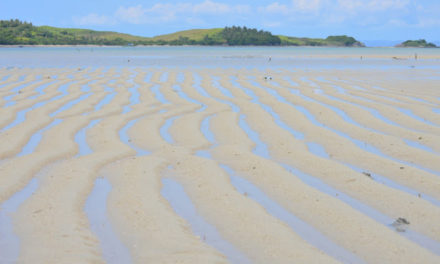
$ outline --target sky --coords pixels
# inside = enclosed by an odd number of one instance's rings
[[[252,1],[238,0],[153,0],[149,1],[135,0],[9,0],[0,0],[0,19],[18,19],[30,22],[36,25],[45,25],[115,31],[143,36],[154,36],[194,28],[210,28],[236,25],[268,30],[275,34],[304,37],[326,37],[330,35],[349,35],[368,44],[392,43],[409,39],[423,39],[440,44],[440,0],[276,0],[256,0]]]

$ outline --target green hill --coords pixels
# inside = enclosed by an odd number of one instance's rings
[[[230,27],[209,29],[197,29],[182,31],[170,34],[154,37],[152,40],[159,44],[182,45],[231,45],[229,46],[238,45],[266,45],[270,46],[275,45],[280,45],[281,41],[278,37],[273,35],[269,32],[245,27],[234,27]]]
[[[177,40],[180,38],[187,38],[193,40],[198,41],[202,40],[207,34],[210,37],[214,37],[218,34],[224,29],[222,28],[215,28],[213,29],[198,29],[186,30],[173,33],[169,34],[161,35],[153,37],[152,40],[159,41],[157,40],[170,41]]]
[[[5,45],[83,45],[87,44],[104,45],[126,45],[129,43],[150,40],[147,38],[139,37],[115,32],[103,31],[97,31],[84,29],[58,28],[46,26],[34,26],[30,23],[22,22],[18,20],[3,21],[0,21],[0,44]]]
[[[349,47],[364,47],[365,45],[352,37],[347,36],[343,35],[341,36],[330,36],[325,39],[315,38],[300,38],[296,37],[280,36],[282,45],[301,46],[326,46]]]
[[[436,45],[432,43],[428,43],[425,39],[422,39],[418,40],[408,40],[396,46],[397,47],[411,47],[428,48],[433,48],[437,47]]]
[[[330,36],[325,39],[301,38],[285,36],[276,36],[267,31],[260,30],[243,27],[231,27],[208,29],[196,29],[181,31],[175,33],[157,36],[152,38],[131,35],[108,31],[98,31],[85,29],[65,28],[59,28],[47,26],[35,26],[30,23],[23,22],[16,19],[14,20],[0,20],[0,45],[117,45],[121,46],[132,45],[226,45],[228,46],[239,45],[296,46],[363,46],[363,44],[351,37],[345,36]]]

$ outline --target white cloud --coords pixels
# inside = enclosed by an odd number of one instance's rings
[[[259,7],[258,11],[262,13],[277,14],[281,14],[285,15],[292,11],[289,9],[292,9],[291,8],[283,4],[280,4],[279,2],[275,2],[263,7]]]
[[[292,0],[292,4],[296,11],[297,10],[303,12],[315,12],[322,8],[324,1],[320,0]]]
[[[434,18],[430,17],[432,18],[420,18],[417,24],[415,25],[418,27],[424,28],[425,27],[440,27],[440,19],[436,17]]]
[[[217,21],[215,27],[218,23],[229,24],[234,23],[258,25],[266,27],[286,26],[293,23],[315,27],[322,26],[343,26],[347,25],[364,27],[381,25],[399,27],[411,26],[426,27],[434,27],[439,25],[438,13],[440,12],[440,6],[437,2],[429,4],[412,0],[274,0],[264,5],[260,4],[246,5],[218,0],[199,0],[195,3],[182,0],[175,2],[169,2],[165,0],[150,4],[142,4],[127,6],[120,6],[113,14],[108,16],[92,13],[82,17],[75,17],[74,22],[78,25],[107,25],[124,23],[129,24],[144,24],[155,25],[163,23],[189,25],[200,25],[209,26],[211,21]]]
[[[134,24],[146,24],[151,23],[170,22],[176,20],[178,13],[186,13],[191,10],[191,5],[187,4],[164,4],[160,3],[154,5],[149,8],[145,8],[141,5],[126,7],[120,6],[114,15],[119,21]]]
[[[215,2],[208,0],[204,1],[204,2],[197,4],[192,7],[192,11],[195,13],[210,14],[219,14],[231,12],[231,8],[229,5],[221,3]]]
[[[135,24],[141,23],[143,18],[145,14],[145,10],[144,9],[141,5],[136,5],[138,6],[124,7],[119,7],[115,14],[115,17],[120,20],[126,22],[130,23]]]
[[[102,25],[108,25],[115,24],[116,21],[112,18],[104,15],[100,15],[93,13],[88,14],[88,15],[80,17],[74,17],[73,19],[75,24],[83,26]]]
[[[261,13],[275,14],[288,15],[317,15],[329,4],[331,0],[291,0],[286,4],[278,2],[274,2],[269,4],[265,6],[259,7],[258,10]]]
[[[209,27],[209,24],[207,22],[200,18],[196,17],[189,17],[184,20],[188,25],[193,26],[198,28],[201,27]]]
[[[388,11],[400,9],[404,9],[408,7],[410,3],[409,0],[338,0],[337,5],[343,10],[352,13],[375,12]]]
[[[249,12],[251,8],[247,5],[230,5],[209,0],[204,1],[196,4],[186,3],[159,3],[147,8],[141,5],[132,6],[126,7],[122,6],[116,11],[115,16],[119,21],[135,24],[142,24],[174,21],[180,19],[184,21],[188,21],[188,16],[191,17],[193,22],[196,18],[193,16],[214,15],[237,14],[243,14]]]
[[[388,25],[400,27],[409,25],[404,21],[400,19],[391,19],[388,21]]]
[[[262,24],[263,27],[268,28],[274,28],[279,27],[283,25],[284,24],[279,21],[263,21]]]

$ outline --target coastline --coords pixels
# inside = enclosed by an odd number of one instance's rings
[[[259,61],[252,65],[259,67],[271,67],[277,64],[287,67],[290,63],[307,66],[307,60],[315,61],[322,60],[326,63],[337,66],[342,63],[351,64],[355,67],[379,67],[383,64],[389,66],[396,65],[402,67],[408,62],[408,67],[413,66],[417,67],[422,61],[430,62],[434,67],[436,61],[440,59],[440,49],[434,48],[361,47],[295,46],[199,46],[192,45],[184,46],[164,46],[160,45],[142,46],[129,46],[59,45],[19,46],[4,45],[0,47],[0,56],[5,62],[18,60],[21,66],[26,66],[26,56],[33,56],[44,61],[52,57],[51,62],[55,60],[57,54],[60,66],[63,66],[59,58],[69,61],[75,56],[80,64],[79,57],[86,64],[80,66],[94,66],[98,58],[101,63],[95,66],[103,66],[106,60],[118,57],[125,58],[126,62],[130,60],[132,66],[150,65],[156,62],[166,66],[170,60],[167,58],[198,58],[194,63],[202,59],[211,66],[217,60],[221,59],[218,63],[224,63],[228,66],[232,66],[237,59],[255,59]],[[267,61],[269,57],[277,61],[271,64]],[[116,61],[108,61],[109,65],[115,66]],[[236,65],[246,66],[245,61]],[[143,57],[151,60],[141,61]],[[179,61],[177,66],[184,63]],[[50,51],[61,51],[54,53]],[[80,53],[77,51],[85,51]]]
[[[439,75],[436,70],[392,69],[316,69],[188,67],[129,67],[124,65],[118,67],[74,68],[0,68],[0,106],[3,112],[0,121],[0,170],[5,177],[0,177],[0,208],[30,183],[38,184],[6,215],[12,224],[10,230],[20,240],[16,262],[103,262],[120,251],[135,263],[184,262],[226,263],[235,257],[261,263],[289,263],[293,258],[305,263],[337,263],[347,259],[360,263],[378,263],[385,259],[391,263],[438,263],[440,238],[440,195],[438,181],[440,166],[437,161],[440,152]],[[211,225],[230,248],[217,244],[210,233],[205,233],[198,218]],[[182,196],[174,195],[165,195],[167,188],[183,190]],[[100,211],[101,217],[91,218],[88,211]],[[104,237],[94,228],[105,224]],[[324,242],[317,243],[313,234],[324,236]],[[183,206],[185,214],[175,205],[186,200]],[[305,224],[312,232],[300,232]],[[335,247],[345,254],[335,256]],[[96,202],[86,205],[96,194]],[[114,235],[105,238],[110,229]]]

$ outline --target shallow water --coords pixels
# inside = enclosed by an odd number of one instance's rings
[[[158,113],[165,117],[159,131],[164,140],[157,143],[161,144],[165,141],[173,145],[175,141],[169,131],[171,126],[178,125],[174,121],[179,118],[185,118],[193,114],[196,110],[201,111],[198,115],[200,123],[192,119],[187,125],[194,125],[193,129],[198,129],[210,144],[204,145],[205,149],[201,150],[187,145],[187,151],[177,151],[176,155],[197,155],[204,158],[199,161],[204,162],[208,159],[215,159],[213,148],[222,147],[216,140],[217,131],[212,130],[211,122],[224,121],[223,117],[228,117],[231,126],[244,132],[251,143],[252,153],[266,159],[268,164],[276,163],[283,166],[270,156],[277,146],[275,141],[270,140],[271,144],[266,144],[263,140],[276,137],[280,127],[294,136],[290,140],[304,140],[296,142],[307,146],[305,158],[310,158],[326,162],[342,169],[341,165],[346,167],[347,172],[354,176],[366,181],[375,181],[368,185],[371,192],[383,191],[385,195],[397,194],[414,200],[419,199],[420,204],[431,203],[426,205],[438,207],[440,202],[433,197],[417,191],[429,187],[424,180],[425,174],[420,175],[420,184],[411,185],[403,179],[395,182],[381,175],[382,171],[378,167],[376,173],[375,169],[367,164],[353,160],[354,166],[342,160],[336,160],[330,157],[326,151],[329,146],[324,140],[318,137],[311,137],[307,134],[308,128],[315,128],[321,131],[319,127],[330,129],[327,124],[332,124],[321,118],[313,108],[315,106],[325,111],[331,111],[331,117],[346,122],[347,126],[341,127],[333,126],[335,134],[333,138],[340,143],[342,148],[361,147],[372,154],[360,151],[372,158],[382,155],[380,152],[384,146],[382,140],[376,144],[372,132],[381,133],[390,137],[400,138],[397,132],[419,132],[424,129],[412,129],[409,125],[390,115],[387,111],[398,113],[398,107],[405,109],[414,109],[409,105],[420,105],[431,111],[433,115],[440,114],[440,110],[436,103],[440,103],[440,97],[436,95],[436,90],[428,87],[435,86],[435,80],[430,78],[439,73],[440,67],[439,63],[432,60],[425,60],[417,62],[417,70],[407,69],[409,61],[387,61],[386,59],[364,60],[365,65],[360,65],[359,61],[351,59],[309,58],[303,58],[307,53],[322,52],[317,49],[301,50],[306,52],[301,54],[296,51],[267,48],[234,48],[230,47],[226,49],[182,48],[173,48],[163,47],[149,50],[134,48],[135,49],[110,48],[104,52],[101,48],[95,52],[100,54],[91,55],[81,49],[81,55],[76,51],[57,49],[51,50],[58,53],[57,60],[64,60],[62,65],[58,65],[60,69],[47,69],[43,76],[59,75],[57,80],[42,80],[41,83],[46,82],[56,83],[48,88],[49,83],[44,85],[36,84],[31,96],[21,100],[21,96],[27,96],[26,92],[16,97],[6,97],[11,102],[18,98],[16,105],[7,110],[19,108],[16,112],[15,120],[3,122],[5,126],[0,133],[7,130],[8,137],[15,132],[32,133],[26,138],[28,142],[20,154],[0,162],[0,166],[8,164],[9,160],[34,152],[38,155],[46,155],[41,140],[44,136],[44,143],[49,133],[56,132],[56,124],[48,124],[55,119],[46,120],[44,124],[38,124],[30,118],[37,117],[41,113],[48,113],[60,110],[59,106],[66,107],[77,105],[70,110],[79,110],[90,105],[90,111],[86,113],[75,112],[76,115],[88,115],[90,122],[80,129],[70,125],[62,127],[67,129],[78,145],[79,152],[75,158],[90,154],[94,151],[88,144],[87,130],[100,122],[96,119],[116,118],[120,115],[121,105],[117,103],[125,99],[125,112],[131,111],[132,118],[125,114],[125,123],[121,129],[113,131],[120,141],[135,150],[137,155],[146,155],[151,153],[140,148],[136,141],[132,141],[129,135],[132,128],[142,129],[141,126],[134,126],[140,119],[149,115],[150,107],[140,107],[144,99],[140,94],[149,93],[148,98],[154,96],[157,100],[153,105],[158,108]],[[366,196],[356,194],[353,189],[347,185],[335,186],[339,189],[332,188],[335,179],[329,178],[323,178],[303,173],[308,171],[305,166],[303,171],[295,170],[295,164],[305,164],[299,160],[287,160],[288,157],[295,159],[300,157],[291,156],[286,153],[279,157],[290,166],[284,166],[286,172],[292,169],[291,177],[297,177],[308,183],[311,187],[315,188],[314,193],[323,195],[330,199],[329,194],[356,209],[344,211],[348,217],[362,212],[365,222],[377,224],[370,220],[373,219],[393,230],[397,230],[392,224],[395,219],[391,219],[400,211],[392,207],[399,202],[395,200],[385,201],[391,211],[379,211],[380,201],[376,200],[362,199]],[[58,63],[55,58],[54,54],[48,54],[45,49],[35,56],[36,61],[30,62],[19,58],[28,51],[24,47],[16,57],[7,55],[11,60],[3,60],[4,51],[0,49],[0,64],[1,78],[10,77],[3,79],[1,92],[3,97],[13,95],[5,89],[11,89],[15,85],[20,85],[31,80],[29,77],[44,72],[44,67],[53,66]],[[257,203],[270,214],[291,227],[297,233],[305,232],[302,236],[310,235],[312,239],[316,238],[313,232],[301,227],[301,218],[299,224],[292,212],[296,212],[295,208],[288,207],[284,208],[268,195],[261,191],[262,186],[241,177],[234,172],[230,179],[232,183],[240,193],[248,195],[244,199]],[[411,155],[415,155],[424,151],[429,152],[430,157],[434,157],[439,154],[434,145],[424,145],[431,141],[417,140],[419,134],[411,133],[406,133],[411,140],[402,137],[400,144],[408,145],[408,152],[401,155],[394,155],[392,150],[384,152],[411,162]],[[413,225],[431,236],[429,228],[413,223],[414,219],[407,219],[411,222],[406,231],[398,234],[406,237],[423,247],[435,252],[439,251],[438,242],[421,235],[412,231]],[[104,222],[111,224],[107,214],[107,197],[111,188],[110,183],[97,183],[94,188],[98,194],[97,202],[93,205],[101,216],[101,220],[96,220],[96,225],[100,226]],[[378,84],[384,87],[391,87],[395,82],[396,86],[404,80],[413,81],[426,81],[429,86],[424,90],[415,90],[409,95],[400,94],[393,90],[383,90]],[[127,251],[117,236],[116,230],[110,229],[109,233],[113,232],[113,237],[99,237],[102,244],[107,243],[106,250],[106,262],[111,256],[113,247],[119,252]],[[406,120],[412,120],[432,132],[436,128],[426,122],[420,123],[424,117],[421,112],[409,112],[405,110],[398,115]],[[162,94],[165,88],[170,89],[172,84],[176,84],[176,94],[185,100],[179,99],[179,105],[175,105]],[[257,69],[269,69],[265,72],[274,73],[274,81],[263,81],[255,78],[261,78],[262,71],[236,71],[240,68]],[[92,92],[99,93],[99,98],[95,97],[81,101],[76,104],[71,100]],[[10,244],[6,245],[12,256],[18,254],[17,248],[9,250],[8,246],[13,247],[17,244],[11,231],[8,240]],[[258,115],[250,115],[253,110],[267,118],[269,127],[265,128],[261,127]],[[299,88],[306,94],[305,89],[310,90],[310,98],[301,94],[299,90],[291,89],[290,92],[299,96],[281,96],[291,88]],[[24,64],[20,66],[32,65],[36,67],[35,72],[30,68],[6,68],[8,63]],[[293,119],[289,113],[294,113],[304,121],[314,126],[304,127]],[[412,248],[407,250],[413,255],[422,254],[424,249],[414,244]],[[358,117],[362,115],[370,115],[378,119],[373,122],[374,126]],[[295,108],[283,113],[276,105],[286,103]],[[338,102],[331,100],[341,100],[340,102],[349,103],[337,98],[343,98],[349,101],[356,102],[346,109]],[[289,83],[282,87],[276,82],[276,72]],[[118,92],[125,85],[128,91],[120,94],[112,88],[106,86],[103,82],[112,79],[106,83],[112,87],[118,86]],[[141,122],[146,126],[157,126],[156,119],[151,120],[147,118]],[[316,248],[325,248],[329,244],[323,239],[317,239]],[[360,246],[365,258],[370,258],[371,248]],[[60,86],[66,81],[76,81],[76,78],[81,82],[81,86],[70,86],[71,82]],[[382,162],[399,166],[392,158],[387,156]],[[124,257],[115,258],[121,262],[131,262],[130,255],[128,254]],[[378,72],[378,80],[367,78],[369,73]],[[179,145],[165,146],[168,150],[179,149],[186,147]],[[133,51],[130,64],[122,58]],[[134,88],[134,74],[139,74],[140,78],[136,78],[136,83],[139,79],[139,87]],[[367,132],[358,137],[353,132],[360,131],[359,126]],[[271,52],[278,53],[273,56],[272,62],[268,64],[266,55],[272,55]],[[61,122],[77,122],[76,118],[67,117]],[[343,49],[336,51],[332,48],[330,53],[334,52],[344,54],[347,50]],[[434,124],[439,122],[434,117],[426,120]],[[20,82],[15,83],[11,80],[11,76],[15,78],[20,77]],[[103,64],[106,63],[106,67],[97,69],[95,64]],[[179,133],[181,129],[173,126],[171,131]],[[357,240],[357,234],[349,234],[350,239]],[[330,255],[336,253],[337,249],[327,249]],[[242,79],[250,75],[255,75],[254,80]],[[365,232],[369,231],[375,225],[366,225]],[[323,227],[322,234],[333,233]],[[3,207],[0,211],[0,222],[6,222],[2,218]],[[0,257],[3,256],[3,246],[0,242]],[[83,78],[89,78],[90,83],[84,85]],[[358,52],[365,49],[353,49],[348,52]],[[38,62],[38,56],[43,57],[45,53],[47,57]],[[246,107],[246,112],[240,112],[240,106]],[[81,94],[77,91],[69,96],[76,88],[81,89]],[[15,223],[10,221],[9,230],[13,228]],[[213,99],[220,103],[210,106]],[[423,212],[424,208],[412,208],[417,211]],[[99,81],[100,85],[90,85],[94,81]],[[205,86],[206,81],[210,81],[213,86]],[[0,241],[2,241],[3,232],[0,227]],[[185,81],[185,77],[191,77],[192,82]],[[362,206],[365,201],[369,201],[366,208]],[[231,75],[241,76],[229,80]],[[11,217],[14,213],[6,215],[7,220]],[[64,109],[55,117],[61,117]],[[150,80],[158,75],[159,80]],[[425,94],[434,94],[431,99]],[[402,217],[408,217],[408,215],[398,213]],[[333,99],[327,93],[336,95]],[[292,80],[298,81],[302,85],[300,86]],[[197,204],[198,200],[188,201]],[[368,207],[371,203],[377,208]],[[436,168],[427,163],[425,166]],[[398,236],[390,233],[383,235]],[[346,133],[337,133],[336,129]],[[12,168],[9,176],[13,177]],[[392,246],[387,245],[388,249],[392,250]],[[28,92],[30,87],[22,90]],[[370,169],[374,171],[365,170],[365,166]],[[114,148],[115,153],[121,150]],[[222,76],[223,80],[214,76]],[[224,81],[229,83],[223,87]],[[268,95],[271,100],[265,100]],[[180,197],[175,197],[178,203]],[[138,114],[134,116],[134,109]],[[403,173],[410,173],[406,169]],[[435,222],[428,224],[435,226]],[[379,246],[372,243],[372,247]],[[100,249],[94,247],[95,252]],[[216,95],[211,97],[210,92]],[[187,112],[190,107],[193,111]],[[410,117],[415,114],[419,117]],[[225,144],[232,143],[226,140]],[[423,68],[431,70],[422,71]],[[238,98],[233,98],[236,93]],[[28,122],[33,128],[28,127]],[[298,232],[295,227],[300,227]],[[292,73],[290,77],[282,75],[288,75]],[[131,84],[125,81],[131,80]],[[58,88],[58,94],[54,90]],[[260,130],[265,134],[259,134]],[[427,175],[428,179],[433,175]],[[393,258],[391,252],[389,258]],[[312,92],[320,95],[315,96]],[[146,58],[148,52],[150,57]],[[21,103],[27,105],[22,107]],[[217,120],[215,114],[219,115]],[[326,161],[322,158],[332,160]],[[224,110],[225,115],[221,116]],[[292,209],[291,213],[287,208]],[[121,256],[125,253],[118,253]],[[315,77],[321,75],[325,77]],[[414,82],[415,87],[418,82]],[[175,98],[174,93],[171,98]],[[249,105],[250,101],[254,105]],[[159,151],[159,155],[164,154]],[[320,242],[325,244],[320,246]],[[361,261],[351,261],[357,263]],[[209,235],[206,240],[210,239]],[[59,147],[63,147],[62,143]]]
[[[211,159],[212,157],[209,151],[211,149],[217,146],[215,142],[215,137],[213,133],[210,128],[210,122],[211,118],[215,116],[215,114],[206,117],[202,120],[201,124],[200,129],[205,138],[212,144],[210,148],[207,150],[198,150],[196,153],[197,156],[206,158]]]
[[[92,120],[87,126],[81,129],[75,134],[74,139],[76,143],[77,143],[79,148],[78,152],[79,153],[75,156],[78,157],[86,155],[93,153],[93,151],[90,147],[87,142],[87,130],[88,130],[97,124],[102,120],[99,119],[95,119],[97,120]]]
[[[108,264],[132,263],[131,257],[128,249],[121,243],[119,238],[115,232],[110,221],[109,220],[107,210],[107,199],[112,187],[109,181],[104,178],[97,178],[93,189],[86,201],[84,209],[90,222],[90,229],[96,234],[99,239],[104,259]]]
[[[409,146],[415,148],[417,148],[424,151],[429,152],[433,154],[439,155],[440,154],[432,149],[432,148],[415,141],[412,141],[407,139],[403,139],[404,142]]]
[[[380,223],[394,230],[393,226],[390,226],[395,220],[385,215],[373,208],[365,204],[326,184],[320,180],[286,164],[282,164],[284,168],[295,176],[299,178],[305,183],[312,187],[317,189],[322,192],[332,196],[342,201],[350,206],[354,209],[362,213]],[[416,232],[410,230],[406,230],[406,232],[399,232],[399,234],[409,239],[423,247],[440,256],[440,243],[428,237]]]
[[[394,189],[405,192],[412,195],[428,201],[436,206],[440,206],[440,201],[428,195],[408,187],[402,185],[395,182],[388,178],[371,171],[362,169],[353,165],[343,162],[339,162],[342,164],[356,171],[365,175],[364,173],[369,173],[371,179],[388,187],[394,188]],[[326,159],[330,159],[330,157],[324,148],[319,144],[311,142],[307,142],[307,145],[310,152],[315,155]]]
[[[33,134],[26,145],[22,148],[21,152],[17,154],[17,158],[18,157],[26,155],[33,153],[39,144],[43,136],[43,133],[55,126],[59,124],[64,120],[62,119],[55,119],[55,120],[45,127]]]
[[[306,101],[314,102],[332,110],[333,111],[337,114],[346,122],[370,131],[376,133],[383,134],[385,134],[379,131],[365,126],[355,121],[348,115],[342,110],[336,107],[329,104],[324,103],[307,96],[303,95],[299,90],[291,89],[292,93],[299,96]],[[273,94],[277,97],[277,100],[282,100],[280,101],[286,102],[286,100],[277,93],[274,90]],[[320,89],[314,89],[315,93],[322,95],[327,95]],[[271,90],[270,88],[264,87],[263,88],[267,90]],[[292,106],[292,103],[288,103],[291,104]]]
[[[3,203],[0,207],[0,263],[15,263],[19,255],[20,249],[20,239],[14,232],[12,217],[14,213],[18,210],[19,206],[31,196],[37,189],[39,184],[37,179],[33,178],[26,186]]]
[[[412,110],[403,108],[398,107],[400,108],[397,108],[399,111],[412,118],[419,121],[431,126],[438,127],[440,127],[440,125],[438,124],[433,123],[413,113]]]
[[[326,151],[325,152],[325,148],[321,145],[317,143],[312,142],[308,142],[306,143],[309,151],[313,154],[322,158],[330,159],[328,158],[330,158]]]
[[[293,231],[310,244],[343,263],[366,263],[351,252],[334,243],[313,227],[292,214],[270,198],[264,192],[247,180],[238,176],[232,169],[224,165],[220,165],[230,176],[232,185],[241,193],[252,199],[265,208],[267,212],[287,224]]]
[[[316,83],[310,80],[306,77],[300,77],[300,80],[305,83],[312,87],[319,87]]]
[[[140,94],[138,91],[139,85],[134,83],[133,80],[129,80],[130,83],[133,83],[133,86],[127,89],[130,91],[131,97],[130,95],[129,101],[130,101],[129,105],[124,106],[123,109],[122,114],[125,114],[131,111],[133,106],[140,103]]]
[[[22,89],[28,86],[35,84],[35,83],[41,81],[39,80],[33,80],[35,81],[28,82],[24,84],[17,86],[10,90],[8,91],[13,93],[10,95],[4,96],[3,99],[5,101],[5,105],[4,103],[3,107],[8,107],[12,106],[16,104],[16,103],[17,102],[12,99],[19,94]]]
[[[98,103],[95,107],[94,110],[97,111],[101,110],[104,106],[109,104],[114,98],[117,94],[117,92],[114,92],[114,89],[106,86],[105,91],[109,93],[107,94],[106,94],[104,98],[100,101]]]
[[[224,95],[231,98],[234,98],[233,94],[227,89],[222,86],[219,82],[219,78],[217,77],[213,77],[213,81],[212,82],[214,87],[218,88],[221,92]]]
[[[315,229],[286,210],[251,183],[248,181],[236,175],[236,173],[229,167],[225,165],[220,165],[229,175],[233,186],[241,193],[253,199],[267,210],[271,214],[275,217],[286,223],[299,235],[308,242],[315,246],[329,255],[345,263],[364,263],[364,261],[360,260],[357,256],[334,243]],[[268,159],[271,159],[268,149],[266,144],[259,139],[259,134],[250,128],[246,121],[246,116],[241,113],[239,121],[239,126],[244,130],[247,135],[256,145],[252,152],[255,154]],[[216,143],[215,137],[209,129],[209,120],[207,117],[202,124],[201,129],[206,139],[215,147]],[[201,151],[202,155],[206,155],[207,158],[211,158],[209,151]]]
[[[213,98],[217,101],[221,103],[225,104],[229,106],[233,112],[237,113],[240,112],[240,108],[235,104],[227,100],[222,99],[218,98]],[[215,87],[220,90],[222,94],[233,99],[234,97],[230,92],[229,90],[223,87],[217,82],[213,82],[214,86]]]
[[[8,80],[10,77],[10,75],[6,75],[4,76],[3,76],[1,80],[0,81],[0,82],[4,82]]]
[[[423,103],[429,106],[433,106],[437,105],[429,101],[413,96],[408,96],[406,97],[414,101]]]
[[[156,99],[163,104],[170,104],[170,103],[160,91],[160,85],[156,84],[157,85],[152,86],[151,90],[155,96]]]
[[[35,90],[38,94],[35,95],[28,98],[29,99],[35,99],[39,97],[40,96],[45,94],[44,90],[49,86],[57,82],[56,79],[55,81],[49,82],[45,84],[38,86]]]
[[[369,107],[359,104],[353,103],[349,101],[339,98],[330,95],[323,92],[322,93],[322,94],[331,99],[337,101],[350,104],[365,110],[369,112],[376,118],[390,125],[391,125],[405,129],[414,131],[418,131],[401,125],[391,120],[384,116],[377,110],[373,108]],[[358,97],[351,95],[350,96],[366,101],[365,100],[365,98]],[[375,102],[371,101],[369,101],[373,103]]]
[[[197,100],[190,97],[184,92],[183,91],[180,85],[173,85],[173,90],[177,92],[180,97],[188,101],[189,102],[200,105],[201,107],[195,112],[200,112],[204,111],[207,107],[205,104]]]
[[[303,133],[296,130],[289,126],[283,121],[281,119],[277,113],[269,106],[260,102],[258,96],[256,96],[254,92],[242,86],[237,82],[233,79],[232,78],[232,83],[237,87],[241,89],[248,95],[252,98],[251,102],[258,104],[259,106],[273,117],[276,124],[284,129],[294,136],[297,139],[301,140],[305,137]]]
[[[170,144],[174,144],[175,142],[173,138],[169,133],[168,131],[171,126],[172,126],[174,121],[180,117],[181,116],[175,116],[167,119],[160,129],[160,134],[164,140]]]
[[[269,151],[266,144],[261,141],[258,133],[256,132],[252,129],[251,128],[246,121],[246,116],[242,114],[239,119],[239,125],[240,127],[255,144],[255,146],[252,152],[262,157],[269,159],[270,157]]]
[[[397,190],[405,192],[412,195],[420,198],[426,200],[436,206],[440,206],[440,201],[428,195],[403,185],[397,183],[377,173],[366,170],[364,170],[353,165],[345,163],[345,165],[356,171],[360,173],[362,173],[366,172],[370,174],[372,179],[373,180],[380,183],[385,185],[385,186],[393,188]]]
[[[60,113],[67,110],[71,108],[82,101],[88,98],[91,94],[92,93],[87,93],[89,94],[84,94],[77,98],[70,101],[64,105],[59,108],[55,111],[49,114],[50,117],[54,117]]]
[[[93,52],[87,47],[40,47],[8,48],[0,49],[0,67],[96,67],[172,67],[181,67],[228,68],[289,69],[296,67],[303,69],[409,69],[412,64],[418,69],[440,69],[440,67],[436,61],[419,59],[418,61],[392,60],[391,56],[404,56],[408,57],[416,53],[421,56],[440,55],[438,49],[410,48],[406,49],[392,48],[343,48],[321,47],[212,47],[205,46],[189,47],[163,47],[150,46],[146,47],[94,47]],[[350,58],[342,58],[347,55],[363,55],[366,59],[362,60]],[[381,59],[367,59],[370,54],[386,56]],[[339,56],[339,58],[324,58],[328,55]],[[269,57],[273,58],[269,64],[268,60]]]
[[[85,93],[87,93],[91,91],[91,89],[90,85],[96,83],[97,81],[98,80],[93,80],[85,84],[81,85],[81,91]],[[90,76],[88,76],[84,78],[89,79],[90,79]]]
[[[139,147],[133,143],[127,132],[128,132],[129,129],[139,121],[143,118],[141,117],[129,121],[124,127],[119,130],[118,134],[121,141],[137,152],[137,156],[145,156],[150,154],[152,153]]]
[[[373,208],[342,192],[328,185],[319,179],[309,175],[287,164],[280,164],[288,171],[310,186],[322,192],[332,196],[346,203],[355,209],[363,213],[369,217],[393,229],[391,225],[394,220]],[[422,246],[439,255],[440,255],[440,243],[428,237],[416,232],[408,230],[404,233],[399,233],[402,235]],[[329,157],[324,148],[318,144],[309,142],[308,146],[312,153],[324,158],[328,158]],[[253,152],[258,155],[260,154],[254,151],[260,148],[261,149],[266,149],[266,144],[259,139],[259,135],[253,130],[252,137],[248,134],[250,138],[255,140],[256,147]],[[268,153],[263,152],[264,158],[270,158]],[[253,99],[257,101],[255,94]]]
[[[210,245],[225,255],[231,263],[235,263],[239,264],[244,263],[252,263],[245,255],[240,252],[231,244],[227,241],[223,239],[214,226],[205,221],[203,217],[199,215],[196,208],[182,186],[175,180],[168,178],[162,178],[162,186],[161,194],[168,200],[175,212],[189,223],[194,234],[200,237],[206,243]]]
[[[346,138],[353,142],[357,146],[362,149],[374,154],[382,157],[388,159],[422,170],[435,175],[440,175],[438,171],[405,161],[399,159],[385,154],[383,153],[377,148],[372,145],[354,138],[340,131],[334,129],[318,122],[306,109],[304,113],[312,123],[316,125],[330,130],[341,136]],[[399,125],[388,119],[384,117],[375,109],[367,107],[353,103],[325,94],[325,96],[338,101],[345,102],[364,109],[371,113],[377,118],[389,124],[401,127],[401,128],[408,129],[408,128]],[[427,150],[427,148],[420,144],[416,144],[408,140],[404,140],[409,146],[418,148],[423,150]],[[297,90],[291,92],[298,95],[302,94]]]

